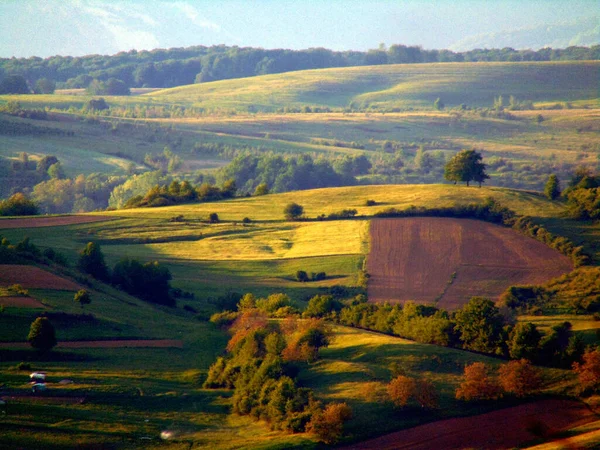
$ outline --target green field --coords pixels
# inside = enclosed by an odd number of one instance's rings
[[[494,96],[516,96],[521,100],[542,101],[568,101],[598,98],[597,84],[600,64],[593,62],[545,63],[448,63],[359,67],[312,70],[234,80],[224,80],[211,83],[173,88],[142,95],[155,101],[181,103],[210,108],[222,108],[245,109],[252,107],[265,110],[306,105],[314,105],[333,108],[356,107],[395,108],[430,108],[437,97],[441,98],[447,106],[456,106],[463,103],[472,106],[491,106]]]

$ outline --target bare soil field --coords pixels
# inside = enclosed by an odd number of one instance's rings
[[[58,342],[56,348],[135,348],[183,348],[183,342],[180,340],[133,340],[108,340],[86,341],[68,341]],[[0,342],[0,347],[11,348],[30,348],[30,344],[25,342]]]
[[[76,283],[67,279],[60,277],[42,269],[33,266],[21,265],[0,265],[0,286],[9,286],[15,284],[19,284],[27,289],[45,289],[64,290],[77,291],[83,288]]]
[[[0,305],[3,305],[7,307],[32,308],[47,308],[41,302],[33,298],[29,297],[21,297],[23,296],[12,297],[0,297]]]
[[[35,217],[8,219],[0,219],[0,229],[29,228],[34,228],[56,226],[61,226],[81,224],[99,222],[113,219],[111,217],[99,216],[78,216]]]
[[[569,400],[544,400],[476,416],[439,421],[394,433],[353,445],[347,448],[366,450],[371,449],[383,450],[400,449],[423,450],[456,449],[471,448],[500,449],[515,448],[538,438],[551,439],[556,433],[597,420],[597,416],[583,403]],[[537,435],[533,433],[534,429],[541,430]]]
[[[370,276],[368,292],[370,301],[379,302],[403,302],[411,300],[421,303],[435,303],[440,307],[450,310],[460,308],[473,296],[484,296],[495,300],[508,286],[516,284],[539,284],[573,270],[573,266],[569,258],[533,239],[519,234],[513,230],[478,220],[441,218],[394,218],[372,220],[370,230],[371,246],[366,268]]]

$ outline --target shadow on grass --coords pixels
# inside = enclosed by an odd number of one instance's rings
[[[68,352],[66,351],[51,351],[45,354],[41,354],[34,350],[23,349],[13,350],[0,348],[0,362],[19,362],[23,361],[43,363],[44,362],[90,362],[98,359],[86,354]]]

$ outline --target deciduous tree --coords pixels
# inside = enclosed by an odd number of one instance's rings
[[[477,362],[465,367],[464,372],[464,380],[456,391],[455,395],[457,399],[467,401],[496,399],[501,396],[501,392],[500,387],[496,381],[490,376],[490,369],[485,363]]]
[[[27,338],[31,346],[43,353],[47,352],[57,344],[54,327],[46,317],[38,317],[32,323],[30,327],[30,331]]]
[[[453,181],[455,185],[458,182],[466,182],[468,187],[471,181],[475,181],[479,183],[479,187],[489,177],[486,172],[486,165],[482,161],[482,155],[475,150],[463,150],[453,157],[452,157],[445,167],[444,174],[444,178],[449,181]]]
[[[532,363],[524,358],[519,360],[511,361],[501,366],[498,372],[500,383],[505,392],[512,393],[519,397],[523,397],[536,391],[540,388],[542,379],[540,370],[531,364]]]

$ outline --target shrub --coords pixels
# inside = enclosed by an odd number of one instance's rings
[[[103,281],[107,281],[109,278],[109,271],[104,259],[104,256],[99,245],[93,242],[89,242],[86,246],[80,253],[80,254],[77,266],[79,270],[96,278]]]
[[[305,282],[309,281],[309,278],[307,272],[302,270],[298,270],[295,275],[296,280],[300,282]]]
[[[413,397],[416,387],[416,383],[414,379],[403,375],[399,375],[390,382],[387,389],[389,396],[395,406],[402,407],[406,406],[411,398]]]
[[[304,212],[304,208],[300,205],[295,203],[289,203],[284,209],[284,215],[287,221],[288,220],[297,220],[301,218]]]
[[[583,356],[583,363],[573,363],[573,371],[578,375],[579,387],[582,392],[589,391],[597,391],[600,387],[600,349],[596,348],[597,349],[586,351]]]
[[[464,372],[464,380],[456,391],[456,399],[465,401],[480,400],[490,400],[499,398],[501,394],[500,386],[490,377],[490,369],[485,363],[477,362],[465,367]]]
[[[209,223],[219,223],[220,221],[219,217],[217,213],[210,213],[209,218]]]
[[[83,310],[84,305],[90,304],[91,302],[91,297],[88,291],[86,290],[79,290],[74,296],[74,300],[75,302],[80,304],[80,305]]]
[[[307,431],[314,433],[318,436],[320,440],[327,444],[334,444],[338,442],[343,433],[343,424],[352,417],[352,409],[345,403],[332,403],[326,406],[322,411],[318,411],[313,414],[312,418],[307,427]]]
[[[511,361],[501,366],[498,373],[500,384],[505,392],[512,393],[519,397],[523,397],[532,393],[539,389],[541,385],[541,372],[528,361],[524,359],[515,361]]]

